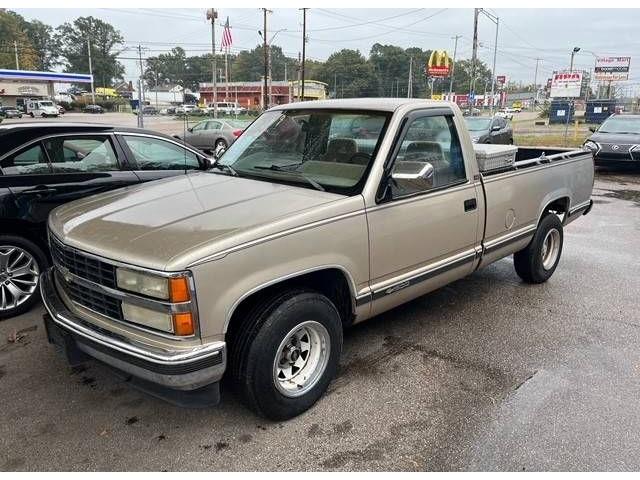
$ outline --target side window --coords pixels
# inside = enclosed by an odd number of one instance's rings
[[[51,165],[54,173],[101,172],[120,170],[115,152],[108,136],[95,136],[72,136],[58,137],[47,139],[43,142],[51,160]]]
[[[207,124],[206,129],[209,130],[218,130],[222,127],[221,126],[220,122],[214,121],[208,121]]]
[[[201,123],[197,123],[192,129],[193,132],[200,131],[201,131],[207,128],[206,127],[207,122],[199,122]]]
[[[195,169],[200,168],[200,163],[197,156],[192,152],[176,144],[158,138],[138,136],[123,136],[124,140],[133,154],[137,163],[139,170],[172,170]]]
[[[44,174],[50,172],[50,167],[47,160],[46,154],[43,149],[40,142],[20,151],[7,158],[3,159],[0,165],[4,174],[9,175]]]
[[[462,151],[455,126],[451,116],[427,116],[414,119],[408,128],[401,144],[392,169],[391,194],[395,198],[440,188],[466,180],[466,175]]]

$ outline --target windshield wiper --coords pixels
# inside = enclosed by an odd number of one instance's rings
[[[295,163],[281,166],[273,164],[268,166],[262,166],[258,165],[253,167],[254,169],[263,170],[268,170],[280,172],[285,173],[299,177],[303,179],[312,186],[316,189],[321,191],[325,191],[324,187],[317,182],[307,176],[303,173],[298,171],[288,170],[287,167],[295,167],[301,165],[301,163]]]
[[[215,168],[223,172],[232,176],[238,177],[239,175],[236,170],[231,167],[230,165],[222,164],[215,162],[212,166],[212,168]]]

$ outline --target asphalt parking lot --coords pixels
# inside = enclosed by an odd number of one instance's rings
[[[640,281],[640,171],[636,172],[599,173],[595,187],[593,212],[566,228],[564,249],[558,269],[548,283],[537,286],[524,285],[515,274],[510,258],[346,332],[340,375],[314,409],[290,421],[276,424],[255,416],[226,391],[218,408],[193,410],[181,409],[137,392],[102,365],[88,364],[86,369],[71,370],[46,341],[39,307],[24,315],[0,322],[0,470],[569,470],[640,470],[640,318],[638,313]]]

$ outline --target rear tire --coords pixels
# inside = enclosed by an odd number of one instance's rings
[[[223,139],[218,139],[215,143],[215,145],[214,150],[221,146],[222,147],[226,149],[228,147],[227,142]]]
[[[255,303],[243,317],[237,319],[239,323],[231,326],[229,334],[229,375],[241,398],[246,405],[257,413],[273,420],[285,420],[296,416],[311,408],[323,394],[336,373],[342,347],[342,326],[338,310],[327,297],[310,290],[296,290],[277,293]]]
[[[40,299],[40,290],[39,275],[48,266],[48,260],[41,248],[31,241],[25,238],[9,235],[0,235],[0,319],[13,317],[21,314],[32,308]]]
[[[563,243],[563,229],[562,224],[558,216],[552,213],[548,212],[542,219],[530,244],[524,249],[514,254],[514,265],[516,272],[521,279],[527,283],[537,284],[547,281],[553,274],[560,259]]]

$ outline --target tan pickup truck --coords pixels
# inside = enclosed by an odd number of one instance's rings
[[[60,206],[48,218],[54,266],[40,277],[49,340],[61,347],[72,364],[92,357],[125,373],[134,385],[178,404],[215,404],[220,397],[219,382],[225,375],[249,407],[270,418],[285,419],[303,412],[316,402],[337,372],[344,329],[449,283],[506,256],[513,255],[516,272],[528,284],[548,281],[558,264],[563,246],[563,228],[589,210],[595,170],[591,151],[517,148],[514,161],[483,162],[481,171],[460,109],[447,102],[394,99],[357,99],[298,103],[272,108],[259,117],[209,170],[114,191]]]

